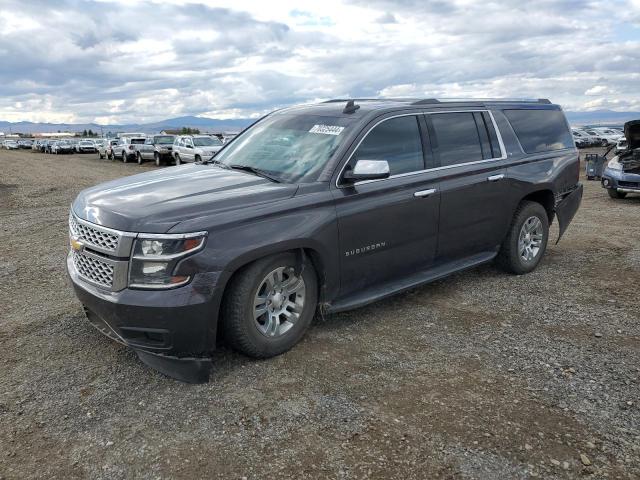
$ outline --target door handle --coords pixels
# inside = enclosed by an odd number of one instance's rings
[[[498,175],[494,175],[487,177],[487,179],[488,181],[493,182],[498,181],[504,178],[506,176],[503,174],[496,174]]]
[[[427,197],[430,195],[431,195],[436,192],[436,189],[434,188],[426,190],[418,191],[417,190],[414,194],[414,197]]]

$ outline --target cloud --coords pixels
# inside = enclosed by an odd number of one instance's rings
[[[568,109],[633,108],[639,104],[640,24],[640,0],[626,1],[613,10],[605,0],[540,0],[536,2],[463,0],[440,1],[404,0],[326,0],[301,4],[296,0],[283,0],[274,4],[247,0],[203,0],[199,3],[177,1],[73,0],[2,0],[0,14],[0,119],[23,120],[140,122],[192,114],[227,118],[256,116],[282,106],[326,98],[348,96],[390,96],[547,97]]]

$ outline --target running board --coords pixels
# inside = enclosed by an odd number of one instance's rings
[[[428,270],[415,273],[407,277],[397,280],[374,286],[343,299],[338,300],[337,302],[328,306],[325,311],[327,313],[337,313],[361,307],[380,300],[417,287],[440,279],[454,273],[468,269],[493,260],[497,254],[494,250],[489,252],[484,252],[459,260],[441,265]]]

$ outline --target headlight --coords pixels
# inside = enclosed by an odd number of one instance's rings
[[[614,157],[613,159],[608,162],[607,166],[609,169],[616,170],[622,170],[622,164],[618,161],[618,157]]]
[[[135,241],[129,275],[129,286],[135,288],[160,289],[183,285],[190,280],[190,276],[174,275],[174,271],[179,261],[185,257],[199,251],[204,245],[207,235],[206,231],[196,233],[183,234],[149,235],[141,234]]]

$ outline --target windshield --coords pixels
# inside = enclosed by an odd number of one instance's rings
[[[284,181],[291,182],[311,181],[316,178],[338,147],[346,135],[345,131],[351,123],[349,118],[293,114],[274,114],[255,124],[216,155],[215,160],[228,165],[243,165],[262,170]]]
[[[130,144],[144,144],[146,143],[146,139],[144,138],[131,138],[130,140]]]
[[[157,144],[173,144],[174,142],[174,136],[155,136],[154,139],[154,143]]]
[[[193,140],[194,146],[221,146],[222,142],[216,137],[194,137]]]

